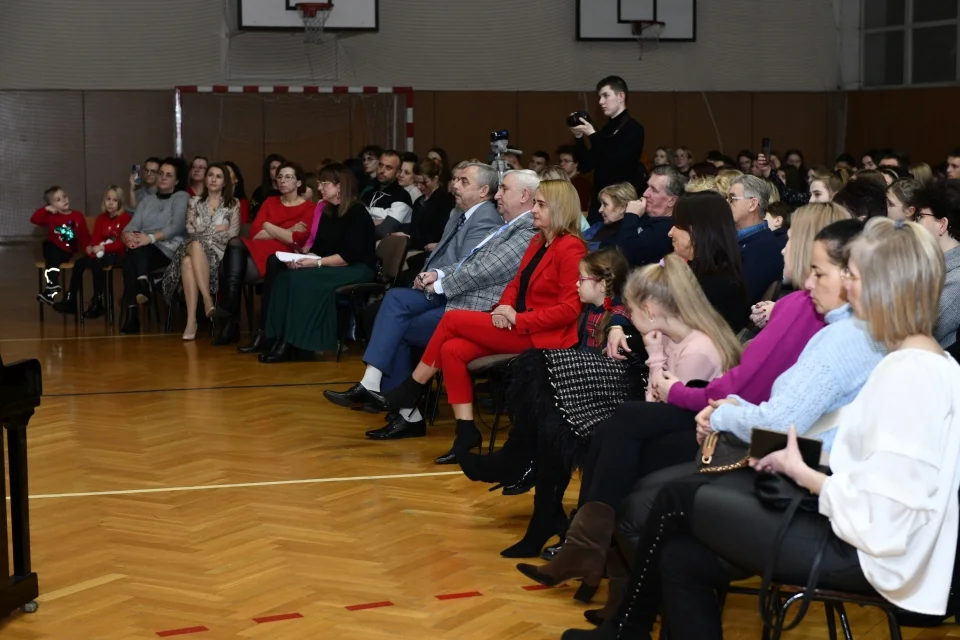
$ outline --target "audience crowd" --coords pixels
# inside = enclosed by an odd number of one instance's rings
[[[248,199],[241,172],[232,161],[148,157],[126,187],[109,186],[92,229],[61,187],[50,187],[30,221],[45,228],[43,305],[93,319],[105,314],[104,267],[123,269],[121,334],[140,332],[139,307],[159,295],[186,308],[185,340],[197,339],[199,315],[216,320],[215,346],[239,342],[242,298],[258,292],[261,300],[256,332],[239,351],[267,363],[306,360],[335,349],[353,315],[337,290],[379,279],[383,268],[377,243],[404,243],[405,269],[368,310],[375,319],[367,332],[362,380],[345,391],[324,391],[333,404],[387,416],[365,436],[376,441],[425,436],[428,387],[440,379],[457,422],[452,445],[435,463],[458,464],[469,479],[500,485],[508,496],[536,489],[528,531],[503,557],[545,559],[547,564],[518,563],[521,574],[548,587],[580,579],[575,598],[590,603],[603,577],[611,581],[606,605],[585,615],[598,629],[567,631],[563,638],[649,638],[656,616],[674,640],[722,638],[722,598],[731,580],[764,573],[775,583],[806,585],[815,564],[820,588],[882,598],[906,620],[936,623],[958,611],[952,595],[960,504],[960,368],[954,360],[960,323],[960,148],[933,167],[890,148],[840,155],[832,166],[808,166],[800,150],[696,154],[687,147],[655,149],[649,169],[640,162],[645,130],[627,111],[627,84],[611,75],[596,86],[604,123],[571,113],[572,144],[532,155],[527,169],[512,151],[503,177],[488,164],[470,159],[453,166],[442,148],[423,157],[368,145],[353,159],[323,162],[313,174],[276,153],[265,157],[259,183]],[[503,390],[492,393],[512,421],[509,436],[496,454],[480,456],[471,362],[500,356]],[[814,500],[785,522],[755,488],[772,478]],[[582,472],[578,507],[567,514],[563,495],[574,472]],[[93,296],[84,312],[79,287],[86,270],[93,274]],[[751,450],[758,428],[777,440],[773,450]],[[71,284],[64,293],[59,270],[72,262]]]

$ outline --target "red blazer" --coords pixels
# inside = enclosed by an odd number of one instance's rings
[[[579,275],[579,263],[587,253],[586,244],[578,237],[568,234],[556,238],[550,245],[531,277],[527,287],[525,303],[526,311],[517,314],[515,329],[522,335],[529,335],[534,347],[548,349],[572,347],[578,343],[577,325],[582,309],[577,286]],[[505,289],[499,303],[515,307],[519,290],[520,275],[543,244],[542,236],[538,233],[532,239],[521,261],[517,274]]]

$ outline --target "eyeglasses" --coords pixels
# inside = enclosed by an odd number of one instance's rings
[[[588,276],[584,277],[580,277],[577,281],[581,283],[585,281],[597,281],[597,282],[601,281],[601,278],[595,277]]]
[[[318,187],[322,188],[320,189],[336,184],[330,181],[322,181],[318,183]]]
[[[920,212],[916,214],[915,213],[914,220],[919,223],[922,219],[922,218],[927,216],[937,218],[937,216],[931,213],[924,213]]]
[[[159,173],[159,169],[143,169],[142,173],[146,175],[155,175]]]
[[[743,196],[737,196],[732,194],[728,194],[727,199],[728,203],[732,204],[739,200],[743,200],[752,199],[751,197]]]
[[[295,175],[287,174],[279,174],[275,177],[278,182],[285,181],[294,181],[297,179]]]

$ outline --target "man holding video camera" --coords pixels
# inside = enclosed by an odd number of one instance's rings
[[[572,113],[567,121],[571,131],[575,135],[580,157],[579,171],[583,172],[594,171],[593,188],[588,220],[591,224],[601,220],[599,212],[600,201],[598,195],[603,188],[621,182],[631,182],[640,194],[644,191],[646,172],[640,160],[644,142],[644,128],[640,123],[630,117],[626,105],[628,90],[625,80],[617,76],[608,76],[598,82],[597,89],[601,109],[609,121],[598,131],[592,123],[588,113],[580,111]],[[591,144],[585,144],[588,137]]]

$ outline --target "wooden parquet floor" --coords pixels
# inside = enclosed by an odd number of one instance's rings
[[[50,312],[44,325],[38,326],[30,247],[0,247],[0,296],[0,349],[6,361],[36,357],[44,367],[45,398],[28,431],[33,561],[41,586],[40,610],[0,620],[0,636],[5,640],[125,640],[165,637],[292,639],[550,639],[570,627],[585,627],[581,606],[572,600],[573,587],[535,591],[497,551],[519,539],[531,509],[531,495],[506,498],[466,479],[455,468],[434,466],[431,459],[449,446],[452,430],[449,408],[426,438],[384,444],[365,439],[363,431],[379,424],[374,416],[333,407],[323,400],[320,391],[357,381],[363,370],[355,347],[340,365],[330,361],[269,366],[204,341],[182,344],[179,334],[115,337],[99,322],[89,322],[82,332]],[[759,638],[755,599],[733,595],[726,614],[727,638]],[[857,639],[880,640],[888,636],[876,612],[850,610]],[[826,638],[822,612],[814,608],[803,625],[786,638]],[[907,630],[906,638],[960,637],[956,626],[920,632]],[[567,499],[574,502],[578,485],[573,482]]]

